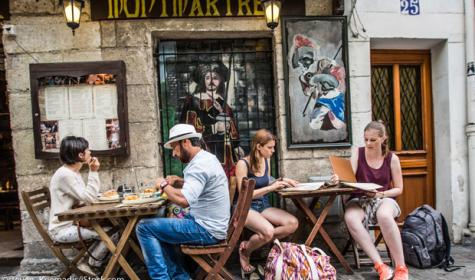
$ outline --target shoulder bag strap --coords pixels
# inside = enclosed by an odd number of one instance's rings
[[[279,248],[281,252],[278,257],[275,267],[275,280],[282,280],[283,261],[283,248],[279,240],[275,238],[274,242]]]
[[[304,246],[302,243],[299,247],[304,255],[306,259],[309,264],[311,272],[312,278],[310,278],[316,280],[320,278],[318,274],[318,271],[315,265],[315,263],[313,259],[308,255],[305,244]]]

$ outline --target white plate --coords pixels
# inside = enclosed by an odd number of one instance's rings
[[[116,196],[107,197],[103,196],[99,196],[98,199],[100,201],[117,201],[119,200],[119,196],[118,195]]]
[[[151,198],[160,196],[159,195],[158,191],[153,193],[144,194],[146,193],[140,193],[139,196],[143,198]],[[158,196],[157,195],[158,192]]]
[[[123,199],[122,204],[127,205],[139,204],[150,203],[155,202],[160,200],[162,198],[156,197],[152,197],[150,198],[141,198],[134,200],[124,200]]]

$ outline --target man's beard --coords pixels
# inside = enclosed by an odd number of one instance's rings
[[[180,156],[179,158],[181,162],[187,164],[185,163],[189,163],[191,159],[190,160],[191,156],[190,154],[187,150],[186,151],[183,147],[181,143],[180,142],[180,147],[181,151]]]

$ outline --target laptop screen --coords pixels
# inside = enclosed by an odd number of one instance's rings
[[[329,158],[331,163],[334,174],[337,174],[341,182],[345,182],[356,183],[357,181],[354,173],[352,168],[350,160],[343,158],[335,156],[330,156]]]

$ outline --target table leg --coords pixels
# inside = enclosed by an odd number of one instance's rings
[[[308,209],[312,217],[310,217],[315,225],[309,235],[305,243],[308,246],[310,246],[320,229],[328,214],[330,208],[334,201],[336,197],[337,196],[333,195],[328,198],[328,199],[317,220],[315,222],[315,216],[312,210]]]
[[[130,246],[135,253],[140,259],[142,262],[143,263],[145,264],[144,258],[141,250],[140,247],[135,241],[135,236],[134,232],[132,232],[131,237],[134,237],[134,238],[129,238],[128,242]],[[124,222],[121,221],[123,220],[112,218],[110,218],[111,223],[115,226],[120,226],[124,228],[125,226]]]
[[[353,272],[350,266],[346,260],[338,249],[336,245],[332,240],[326,231],[322,226],[319,231],[320,234],[325,242],[329,247],[330,249],[345,269],[348,274],[353,274]]]
[[[91,224],[112,254],[112,256],[107,265],[102,278],[109,279],[111,275],[115,265],[118,262],[127,274],[132,280],[139,280],[139,278],[125,259],[122,255],[122,253],[133,230],[138,219],[138,217],[134,215],[129,221],[126,226],[116,247],[110,238],[104,230],[95,220],[91,221]]]
[[[311,246],[314,240],[319,232],[324,241],[329,247],[334,254],[345,269],[347,273],[352,274],[353,272],[351,268],[327,233],[322,226],[328,214],[330,208],[336,198],[336,195],[330,195],[318,219],[313,212],[305,202],[300,198],[294,198],[292,199],[297,207],[308,217],[313,224],[313,227],[304,245]]]

